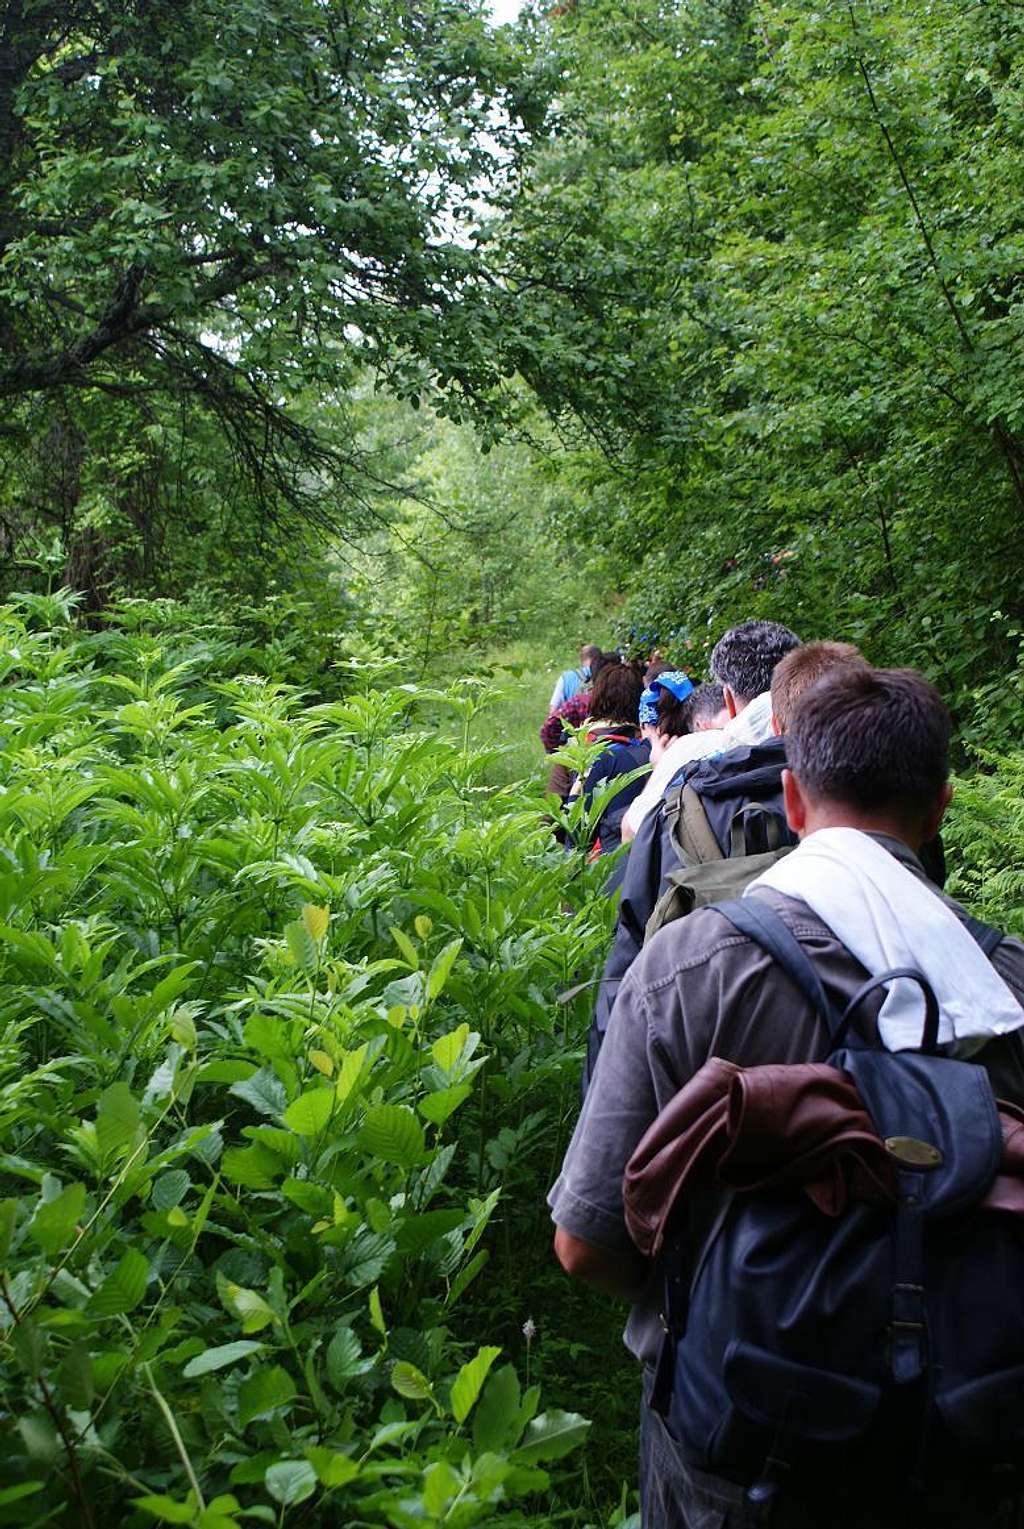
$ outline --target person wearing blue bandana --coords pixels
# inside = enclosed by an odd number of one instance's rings
[[[715,753],[724,746],[723,724],[725,719],[724,702],[719,688],[702,686],[696,692],[690,678],[681,671],[667,671],[657,675],[643,695],[650,698],[646,711],[654,710],[656,732],[652,744],[652,771],[642,791],[629,805],[622,822],[622,836],[625,843],[632,839],[646,816],[659,804],[669,783],[680,768],[689,762]],[[641,698],[641,723],[646,708]]]

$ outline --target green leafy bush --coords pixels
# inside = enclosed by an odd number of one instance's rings
[[[553,1000],[594,959],[608,928],[596,870],[553,849],[538,801],[480,784],[489,755],[422,727],[421,705],[465,707],[464,695],[373,689],[309,707],[292,687],[261,676],[210,678],[202,649],[181,635],[75,631],[66,599],[36,597],[0,607],[0,1309],[2,1385],[0,1523],[171,1523],[218,1529],[245,1521],[280,1523],[300,1504],[302,1523],[470,1524],[525,1512],[548,1484],[547,1467],[581,1442],[588,1424],[573,1413],[540,1410],[539,1388],[522,1384],[464,1297],[489,1260],[488,1229],[501,1212],[504,1131],[551,1148],[551,1101],[576,1065],[568,1011]]]

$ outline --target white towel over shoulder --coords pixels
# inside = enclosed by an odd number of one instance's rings
[[[970,1051],[985,1040],[1024,1027],[1024,1010],[962,923],[941,898],[871,836],[851,827],[821,829],[805,838],[795,850],[748,886],[744,895],[766,886],[804,901],[873,976],[901,966],[917,967],[929,981],[940,1004],[940,1042],[957,1041]],[[879,1035],[890,1050],[918,1047],[922,1033],[923,1007],[920,987],[907,979],[890,985],[879,1016]]]

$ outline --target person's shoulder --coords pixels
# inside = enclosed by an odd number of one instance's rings
[[[636,964],[641,985],[655,987],[673,982],[684,973],[715,964],[732,967],[763,959],[762,951],[749,936],[743,933],[714,905],[699,908],[659,929],[645,946]],[[802,900],[768,889],[758,892],[758,899],[772,908],[797,938],[810,944],[822,943],[835,944],[835,936]]]

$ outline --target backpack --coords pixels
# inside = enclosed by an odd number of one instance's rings
[[[747,885],[791,851],[796,842],[781,814],[759,801],[748,801],[733,812],[729,824],[729,854],[724,855],[699,793],[687,782],[669,792],[665,800],[665,823],[680,866],[665,873],[666,889],[660,896],[645,926],[644,943],[666,924],[704,906],[740,896]]]
[[[889,1509],[922,1491],[970,1490],[975,1508],[1020,1492],[1024,1434],[1024,1239],[1018,1218],[980,1207],[997,1173],[1004,1140],[991,1082],[984,1067],[945,1055],[937,1049],[938,1004],[922,974],[905,968],[866,981],[841,1016],[835,1012],[807,955],[780,917],[755,897],[717,910],[780,962],[813,1004],[832,1037],[827,1062],[852,1078],[895,1171],[896,1204],[851,1201],[838,1217],[825,1216],[801,1190],[725,1194],[694,1262],[676,1212],[666,1250],[668,1332],[653,1398],[690,1464],[745,1486],[753,1522],[768,1522],[773,1502],[788,1492],[818,1502],[882,1501]],[[859,1004],[869,992],[897,976],[916,979],[924,993],[925,1017],[920,1051],[889,1052],[853,1028]],[[989,956],[1003,935],[975,922],[969,929]]]

